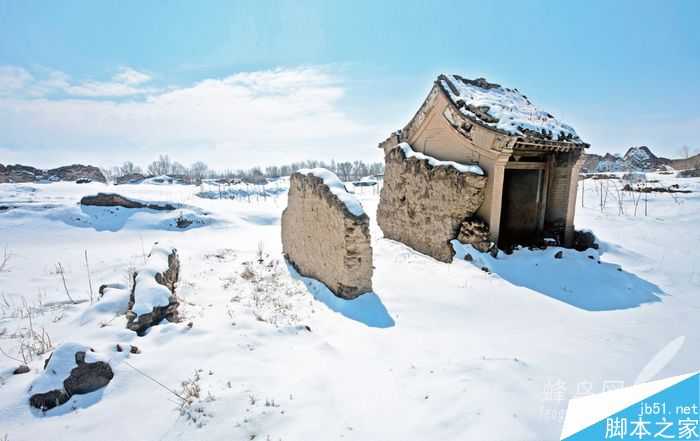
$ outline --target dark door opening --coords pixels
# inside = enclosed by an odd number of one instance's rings
[[[499,237],[498,246],[502,249],[508,249],[517,244],[522,245],[536,244],[540,238],[540,200],[542,192],[542,170],[506,169],[504,179]]]

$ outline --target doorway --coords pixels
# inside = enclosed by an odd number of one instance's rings
[[[541,202],[543,191],[543,170],[513,169],[505,169],[499,237],[498,244],[499,248],[507,249],[517,244],[522,245],[529,245],[537,243],[540,239],[541,231],[541,213],[544,206]]]

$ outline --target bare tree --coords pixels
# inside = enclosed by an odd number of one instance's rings
[[[126,161],[121,165],[123,166],[119,167],[120,176],[124,176],[139,173],[143,172],[139,166],[134,165],[134,163],[130,161]]]
[[[184,176],[188,175],[188,171],[186,167],[180,163],[176,161],[171,164],[170,171],[166,174],[170,174],[176,176]]]
[[[690,147],[687,145],[683,145],[681,148],[681,155],[684,159],[688,159],[690,156]]]
[[[364,162],[357,160],[355,161],[354,161],[352,166],[353,174],[355,179],[360,179],[360,178],[368,175],[369,171],[367,166]]]
[[[166,175],[171,173],[172,167],[172,163],[168,155],[160,155],[158,159],[154,161],[149,165],[147,170],[150,175]]]
[[[118,172],[119,169],[116,167],[113,168],[100,168],[100,170],[105,178],[107,182],[113,182],[115,177],[119,175],[115,172]]]
[[[276,166],[269,166],[265,168],[265,175],[268,177],[275,178],[281,176],[280,173],[280,167]]]
[[[280,175],[283,176],[287,176],[291,175],[292,171],[292,170],[291,166],[288,165],[284,165],[280,167]]]
[[[198,161],[194,163],[190,166],[189,174],[195,181],[200,182],[206,175],[208,171],[208,166],[204,162]]]
[[[349,180],[353,170],[353,164],[349,162],[342,162],[337,164],[338,173],[340,176],[342,180],[347,181]]]
[[[383,174],[384,172],[384,163],[380,162],[376,162],[369,165],[369,174],[374,176]]]

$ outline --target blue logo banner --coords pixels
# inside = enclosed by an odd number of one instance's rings
[[[642,384],[610,392],[572,400],[568,408],[561,439],[565,441],[614,440],[700,440],[700,372]]]

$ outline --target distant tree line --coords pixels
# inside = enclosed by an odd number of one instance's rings
[[[332,159],[329,164],[323,161],[309,160],[278,166],[255,167],[235,170],[228,169],[221,171],[211,169],[203,162],[199,161],[195,162],[188,167],[176,161],[171,160],[168,155],[161,155],[144,169],[130,161],[126,161],[122,165],[102,170],[108,180],[112,181],[122,177],[134,175],[155,176],[166,175],[179,178],[186,182],[197,183],[206,178],[213,179],[239,179],[246,182],[257,183],[264,183],[267,179],[288,176],[301,169],[319,167],[329,169],[338,175],[343,181],[358,180],[364,177],[383,174],[385,165],[381,162],[368,163],[360,160],[335,163]]]
[[[308,160],[287,165],[277,166],[269,166],[265,168],[264,175],[269,178],[287,176],[300,169],[309,168],[325,168],[334,172],[343,180],[348,181],[352,179],[358,180],[364,177],[383,174],[385,165],[381,162],[369,163],[359,160],[351,162],[340,162],[336,163],[333,159],[329,164],[323,161]]]

